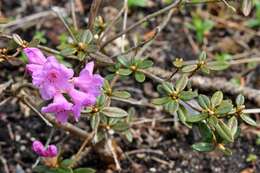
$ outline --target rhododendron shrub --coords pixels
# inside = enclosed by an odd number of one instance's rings
[[[197,60],[186,62],[181,58],[175,58],[171,64],[167,64],[168,71],[158,67],[153,67],[155,63],[146,56],[149,51],[145,51],[175,13],[172,9],[180,5],[185,5],[184,1],[176,0],[170,5],[151,14],[111,37],[107,36],[113,25],[108,25],[100,17],[96,17],[98,3],[94,0],[91,9],[88,22],[88,29],[83,29],[78,26],[71,27],[55,7],[53,9],[64,24],[68,32],[66,39],[57,46],[57,50],[42,45],[34,40],[28,42],[22,39],[19,35],[15,34],[5,36],[16,44],[14,48],[18,54],[22,51],[28,59],[25,70],[31,82],[27,85],[7,87],[7,95],[17,98],[30,108],[49,125],[73,135],[78,140],[85,140],[79,148],[71,147],[77,149],[77,153],[73,154],[69,159],[62,156],[63,144],[50,144],[52,136],[45,141],[36,140],[32,142],[32,151],[40,158],[42,164],[34,170],[40,173],[93,173],[93,169],[85,168],[74,168],[91,148],[95,149],[101,158],[109,162],[107,166],[120,171],[120,161],[123,155],[115,137],[124,137],[129,142],[143,138],[138,131],[133,135],[133,125],[151,122],[154,127],[160,123],[174,120],[175,124],[179,123],[191,130],[195,128],[196,135],[201,137],[191,146],[195,151],[203,152],[220,151],[226,155],[232,154],[229,144],[235,142],[241,130],[239,125],[244,122],[252,126],[258,126],[257,122],[247,114],[256,111],[256,109],[248,111],[245,107],[245,98],[241,93],[247,94],[249,99],[254,99],[253,95],[246,90],[234,88],[231,94],[237,94],[235,99],[218,90],[223,89],[227,90],[231,88],[229,83],[221,87],[210,85],[205,88],[201,78],[192,78],[198,73],[205,75],[226,69],[231,65],[240,64],[247,59],[219,60],[207,57],[206,52],[197,53]],[[141,24],[156,16],[168,12],[169,12],[164,22],[155,29],[147,34],[141,39],[134,39],[134,46],[126,50],[125,41],[125,35],[132,31]],[[204,36],[209,35],[205,31],[210,32],[214,25],[207,29],[206,23],[196,18],[197,24],[193,22],[190,28],[194,29],[203,34],[203,38],[199,39],[203,44],[197,46],[207,47],[208,43],[204,43]],[[121,52],[110,51],[106,46],[122,36]],[[36,101],[41,100],[42,104],[33,103],[30,95],[26,92],[29,87],[39,92]],[[142,114],[141,121],[134,121],[135,109],[132,107],[141,107]],[[215,90],[210,94],[201,94],[199,89],[211,88]],[[97,69],[101,71],[104,77],[94,72],[94,61],[100,65]],[[123,7],[122,15],[125,9],[124,21],[127,19],[127,8]],[[3,52],[9,51],[0,49],[1,57],[9,56]],[[164,117],[157,119],[153,114],[163,114]],[[141,85],[147,78],[150,85]],[[139,94],[132,97],[130,92]],[[110,24],[118,24],[116,20]],[[46,57],[46,52],[52,53]],[[68,59],[74,62],[70,65]],[[83,123],[77,124],[81,119]],[[119,107],[124,104],[124,109]],[[77,70],[76,67],[84,67]],[[149,92],[143,91],[148,88]],[[73,20],[77,20],[74,15]],[[77,21],[73,22],[77,26]],[[59,56],[59,61],[55,56]],[[84,118],[79,118],[84,114]]]

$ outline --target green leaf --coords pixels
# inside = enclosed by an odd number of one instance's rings
[[[81,36],[80,40],[81,42],[89,44],[93,39],[93,35],[90,30],[83,30]]]
[[[207,57],[207,55],[205,51],[204,52],[203,50],[199,56],[199,61],[205,61]]]
[[[95,173],[96,171],[94,169],[88,168],[78,168],[74,170],[73,173]]]
[[[231,133],[234,139],[236,133],[238,129],[238,122],[236,117],[234,116],[232,117],[228,120],[228,124],[227,124],[230,129],[231,129]]]
[[[206,109],[210,107],[210,99],[205,95],[199,95],[198,98],[198,102],[200,106],[204,109]]]
[[[181,91],[179,95],[179,98],[184,101],[188,101],[198,96],[198,93],[193,91]]]
[[[197,69],[197,65],[195,64],[193,65],[189,65],[185,66],[182,68],[182,72],[187,73],[193,72],[193,71]]]
[[[119,63],[126,67],[128,67],[130,65],[128,61],[125,57],[122,56],[118,56],[117,59]]]
[[[140,64],[139,63],[137,67],[143,69],[145,69],[153,66],[153,61],[149,60],[143,60]]]
[[[238,106],[240,106],[244,105],[245,98],[244,97],[242,94],[239,94],[236,99],[236,105]]]
[[[61,162],[61,167],[66,168],[67,168],[72,164],[73,164],[74,161],[71,159],[66,159]]]
[[[229,63],[224,61],[214,61],[216,62],[212,62],[208,63],[208,68],[211,70],[217,71],[227,69],[229,67]]]
[[[96,105],[100,107],[101,107],[105,104],[106,96],[103,94],[101,94],[101,95],[97,97]]]
[[[128,0],[127,3],[128,1],[128,6],[131,7],[146,7],[148,4],[148,0]]]
[[[256,156],[258,155],[253,154],[249,154],[246,159],[247,162],[256,162],[258,157]]]
[[[232,151],[228,148],[224,147],[218,147],[218,149],[226,155],[228,156],[232,155]]]
[[[152,100],[152,103],[156,105],[162,105],[167,103],[171,101],[171,98],[169,97],[164,97],[160,98],[157,98]]]
[[[127,130],[128,128],[129,130],[129,127],[127,123],[123,121],[121,121],[112,126],[112,129],[116,130],[114,131],[122,132]]]
[[[132,72],[132,70],[128,69],[123,69],[121,68],[117,71],[119,75],[126,76],[130,75]]]
[[[127,98],[131,97],[130,93],[126,91],[115,91],[111,94],[116,97],[123,98],[127,99]]]
[[[100,123],[100,115],[98,114],[94,114],[96,115],[91,116],[90,123],[91,127],[93,130],[98,128],[98,127]]]
[[[185,107],[179,104],[179,109],[177,110],[177,114],[179,119],[183,124],[189,128],[192,128],[192,125],[186,122],[186,117],[188,116],[188,112],[185,108]]]
[[[136,81],[140,82],[141,83],[145,81],[145,76],[142,72],[136,71],[134,74]]]
[[[116,118],[122,118],[128,116],[128,113],[124,110],[120,108],[116,107],[105,107],[102,111],[103,114],[109,117]]]
[[[219,135],[225,140],[229,142],[233,142],[234,141],[233,136],[231,130],[223,121],[219,121],[215,126],[216,129]]]
[[[73,173],[72,169],[70,168],[54,168],[50,169],[51,170],[45,173]]]
[[[174,90],[174,85],[173,87],[172,83],[167,82],[163,82],[162,84],[162,88],[166,91],[167,94],[171,94]]]
[[[202,114],[191,115],[186,117],[186,121],[189,122],[193,123],[201,121],[207,118],[208,116],[208,114],[206,113],[200,113]]]
[[[176,112],[177,111],[179,107],[179,103],[177,101],[173,100],[165,104],[165,108],[168,112],[172,114]]]
[[[131,143],[133,140],[133,136],[130,130],[126,130],[128,131],[124,131],[123,133],[128,141]]]
[[[211,104],[213,109],[214,108],[219,105],[220,105],[223,99],[223,93],[220,91],[218,91],[214,93],[211,99]]]
[[[256,121],[252,119],[249,115],[245,114],[241,114],[240,116],[243,121],[252,126],[257,126],[257,125]]]
[[[200,143],[196,143],[192,145],[192,148],[197,151],[202,152],[209,152],[214,150],[215,148],[215,146],[213,144],[204,142],[198,142]]]
[[[184,90],[184,89],[186,86],[188,82],[188,77],[186,75],[182,75],[184,76],[180,76],[182,77],[178,80],[177,81],[175,87],[175,88],[178,93],[183,90]]]
[[[40,173],[44,173],[48,172],[49,168],[45,166],[40,165],[36,166],[33,170],[35,172]]]
[[[66,48],[61,50],[61,55],[66,56],[72,55],[76,53],[77,51],[77,49],[75,48]]]
[[[207,119],[209,124],[212,128],[215,127],[215,126],[218,122],[218,120],[215,116],[211,116]]]
[[[107,91],[111,90],[110,84],[109,84],[108,80],[104,80],[103,88]]]
[[[206,123],[202,122],[199,122],[197,126],[199,130],[201,137],[204,142],[211,142],[213,138],[213,135],[211,130]]]
[[[210,69],[206,66],[204,65],[200,67],[200,70],[205,74],[210,74]]]
[[[226,100],[224,101],[221,102],[221,103],[217,108],[215,112],[217,114],[226,114],[230,112],[231,110],[232,112],[233,107],[232,103],[230,101]]]

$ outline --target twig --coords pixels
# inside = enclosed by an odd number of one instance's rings
[[[147,148],[149,149],[139,149],[126,152],[127,155],[131,155],[141,153],[149,153],[161,155],[165,155],[164,154],[161,150],[157,150],[151,149]]]
[[[123,102],[134,105],[141,106],[145,106],[151,108],[153,108],[154,110],[155,106],[155,105],[149,103],[143,100],[137,100],[130,98],[126,99],[115,97],[111,97],[112,100],[120,101]]]
[[[152,46],[153,41],[156,39],[159,34],[166,26],[171,19],[172,16],[174,12],[174,9],[172,9],[172,11],[171,9],[165,18],[160,25],[156,27],[156,32],[151,40],[152,41],[147,42],[147,44],[144,44],[144,45],[136,55],[136,57],[141,57],[141,56],[146,49],[147,51],[147,49],[151,44]]]
[[[76,154],[74,158],[73,156],[73,162],[70,166],[70,167],[74,167],[74,165],[76,165],[78,161],[82,158],[81,155],[82,157],[82,153],[85,148],[90,142],[93,137],[94,137],[95,133],[94,131],[90,133],[89,136],[88,135],[82,144],[80,148]]]
[[[125,30],[126,29],[127,21],[128,6],[128,0],[124,0],[124,13],[123,22],[123,26],[122,30]],[[125,44],[125,39],[126,35],[124,33],[121,38],[121,51],[122,53],[125,52],[125,47],[124,42]]]
[[[256,113],[260,113],[260,108],[256,108],[254,109],[247,109],[243,110],[243,113],[248,113],[249,114]]]
[[[189,31],[185,26],[183,29],[185,34],[186,34],[188,40],[192,48],[194,53],[197,54],[200,52],[199,48],[195,41],[193,39]]]
[[[243,24],[238,24],[234,22],[226,20],[222,18],[217,17],[205,12],[201,11],[199,11],[199,15],[203,16],[201,17],[206,17],[212,19],[213,21],[223,25],[226,27],[235,29],[239,31],[243,31],[253,35],[255,35],[259,37],[260,35],[260,33],[258,33],[255,31],[242,25]]]
[[[120,18],[124,11],[124,6],[114,18],[108,25],[104,31],[99,39],[98,43],[99,41],[99,44],[111,29],[113,25],[114,27],[114,25],[119,18]]]
[[[162,14],[178,6],[178,4],[182,1],[180,0],[176,0],[175,2],[168,6],[164,8],[149,15],[148,15],[135,23],[132,25],[128,27],[123,31],[117,34],[109,39],[104,43],[102,44],[100,49],[103,49],[106,45],[110,43],[119,37],[131,31],[138,26],[148,20],[152,18]]]
[[[135,46],[130,48],[124,52],[111,56],[111,59],[113,59],[119,56],[128,54],[129,53],[133,51],[135,51],[140,48],[147,44],[148,43],[155,39],[155,38],[158,34],[157,30],[156,30],[154,35],[150,39],[140,43],[139,44]]]
[[[70,0],[71,9],[71,13],[73,22],[73,25],[76,31],[78,30],[78,26],[77,21],[75,9],[75,4],[74,0]]]
[[[7,163],[6,159],[2,156],[0,156],[0,160],[2,163],[3,164],[5,173],[10,173]]]
[[[51,16],[55,16],[52,10],[48,10],[50,11],[46,11],[33,14],[16,20],[10,22],[6,24],[0,24],[0,30],[4,31],[2,30],[8,29],[9,32],[11,32],[17,29],[18,28],[19,28],[23,25],[30,23],[28,22],[36,21],[36,22],[41,18],[49,17]]]
[[[223,3],[229,8],[233,11],[236,12],[236,9],[232,6],[225,0],[222,0]]]
[[[89,136],[89,133],[77,127],[70,123],[67,123],[61,124],[56,121],[55,117],[51,116],[53,115],[48,114],[44,114],[44,118],[50,123],[55,126],[55,127],[60,128],[66,131],[75,136],[79,137],[79,138],[84,140],[85,139]],[[24,102],[27,106],[31,105],[30,107],[35,113],[38,112],[39,112],[32,104],[28,102]],[[25,100],[24,97],[20,97],[16,96],[21,100],[23,101]],[[27,104],[28,103],[30,104]]]
[[[24,99],[19,99],[25,104],[37,114],[46,124],[47,125],[51,127],[54,126],[42,115],[43,114],[39,112],[26,98],[22,98]]]
[[[116,170],[121,170],[121,168],[119,160],[118,160],[116,152],[112,144],[112,141],[110,137],[107,139],[107,143],[110,150],[113,156],[113,158],[115,162],[116,166]]]
[[[244,59],[240,59],[234,60],[229,62],[230,65],[235,65],[248,63],[253,62],[260,62],[260,57],[249,57]]]
[[[64,18],[61,13],[60,10],[60,8],[58,7],[53,7],[52,9],[57,15],[64,25],[67,30],[70,34],[72,38],[74,41],[75,42],[77,42],[77,40],[75,36],[74,35],[74,34],[70,28],[67,23],[64,19]]]
[[[95,20],[96,17],[101,3],[103,1],[101,0],[93,0],[93,3],[92,1],[90,12],[88,24],[88,29],[92,31],[93,29],[94,24]]]

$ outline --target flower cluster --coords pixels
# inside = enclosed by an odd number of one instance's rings
[[[82,108],[88,106],[95,104],[97,96],[100,94],[104,79],[98,74],[93,74],[94,64],[95,63],[91,62],[87,63],[85,67],[81,71],[78,77],[74,77],[73,78],[74,74],[73,70],[68,68],[62,64],[59,63],[54,56],[50,56],[46,58],[38,48],[34,48],[26,48],[23,50],[27,57],[29,62],[26,67],[27,71],[32,75],[32,81],[33,85],[39,89],[41,96],[44,100],[49,100],[53,99],[53,102],[47,106],[42,108],[42,113],[54,113],[56,118],[58,122],[63,123],[67,122],[69,115],[72,115],[75,120],[78,121],[80,114]],[[70,102],[64,97],[64,93],[70,97]]]
[[[57,156],[58,152],[58,150],[56,146],[54,145],[49,145],[45,148],[43,144],[40,141],[36,140],[35,140],[32,145],[32,148],[35,153],[42,157],[50,158],[55,157]]]

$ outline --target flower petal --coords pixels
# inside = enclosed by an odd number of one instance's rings
[[[45,57],[41,51],[40,49],[32,47],[30,48],[31,47],[23,49],[24,52],[28,58],[29,63],[42,65],[46,62],[46,58]]]

